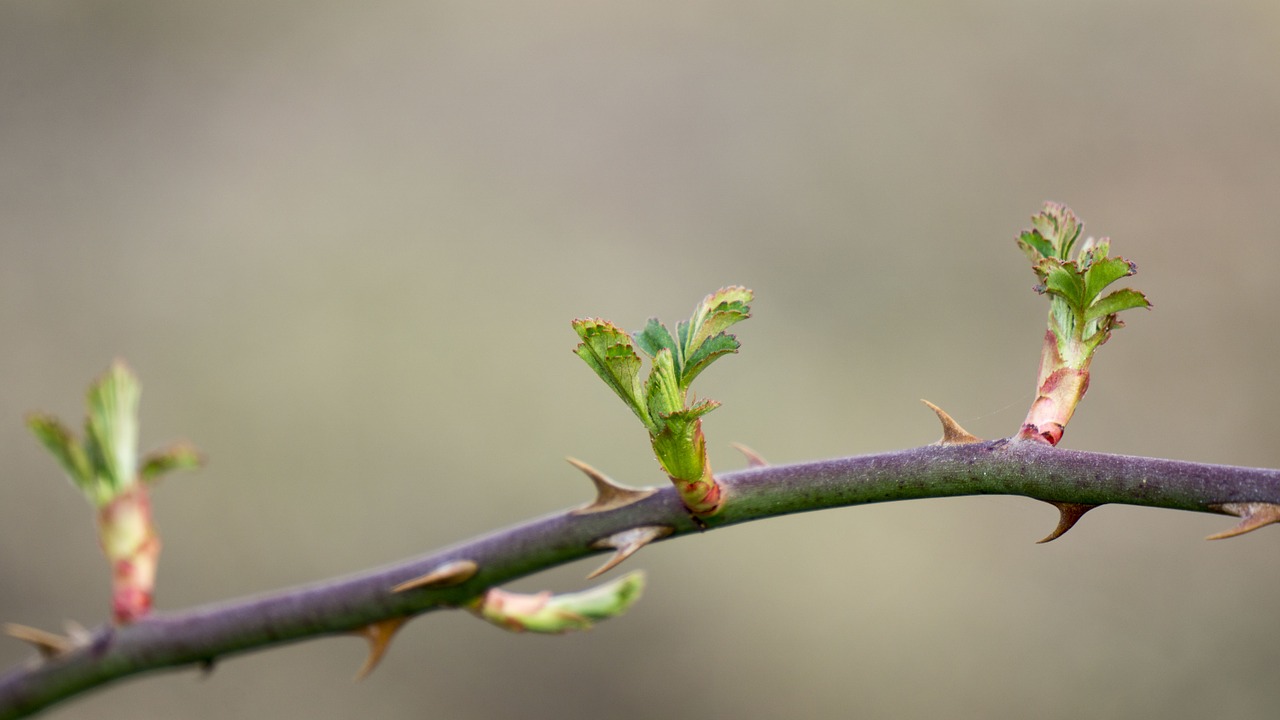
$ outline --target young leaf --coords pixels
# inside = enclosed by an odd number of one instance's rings
[[[668,415],[666,419],[670,421],[677,421],[691,423],[712,411],[720,406],[720,402],[710,399],[703,399],[686,408],[675,413]]]
[[[1055,257],[1052,243],[1035,230],[1023,231],[1018,240],[1018,245],[1022,249],[1034,266],[1043,258]]]
[[[106,374],[91,386],[88,395],[88,414],[86,424],[86,441],[91,459],[95,461],[96,471],[112,488],[119,489],[136,482],[138,467],[138,410],[141,388],[138,379],[124,363],[116,360]]]
[[[645,384],[645,395],[646,405],[650,416],[659,430],[664,426],[665,417],[670,414],[682,410],[684,405],[684,396],[677,377],[671,349],[661,348],[653,359],[651,372]]]
[[[661,349],[665,348],[671,351],[675,361],[674,355],[677,351],[676,344],[667,328],[656,318],[650,318],[643,331],[634,334],[635,344],[647,355],[651,358],[655,357]]]
[[[1106,316],[1113,315],[1127,309],[1150,307],[1150,304],[1143,293],[1129,288],[1125,288],[1116,291],[1098,300],[1086,311],[1085,318],[1086,322]]]
[[[1036,269],[1037,273],[1041,275],[1047,292],[1062,298],[1073,308],[1082,308],[1085,304],[1085,283],[1074,263],[1063,263],[1055,259],[1049,259],[1042,262]]]
[[[150,482],[171,471],[181,469],[192,469],[200,466],[203,462],[203,458],[195,447],[186,443],[177,443],[161,450],[150,452],[143,457],[140,472],[141,477],[145,482]]]
[[[727,286],[705,297],[695,310],[690,320],[688,334],[681,337],[685,365],[705,340],[725,331],[728,327],[749,317],[749,303],[752,299],[752,291],[740,286]]]
[[[1049,202],[1041,213],[1032,218],[1033,231],[1049,242],[1052,253],[1044,253],[1045,257],[1055,257],[1064,261],[1071,259],[1071,251],[1081,232],[1083,226],[1069,208],[1061,204]]]
[[[75,485],[85,492],[90,492],[94,478],[94,472],[91,463],[82,446],[69,429],[53,416],[38,414],[33,414],[27,418],[28,426],[42,444],[51,452]]]
[[[635,352],[629,335],[609,322],[596,319],[576,319],[571,324],[583,341],[573,351],[596,372],[599,377],[621,397],[646,426],[652,426],[652,421],[641,398],[641,388],[639,378],[641,362]]]
[[[731,353],[736,353],[740,347],[736,337],[725,332],[721,333],[704,341],[691,355],[687,360],[683,373],[680,378],[680,383],[684,388],[688,388],[693,379],[704,369],[720,356]]]
[[[1136,268],[1128,261],[1118,257],[1111,258],[1105,257],[1105,248],[1102,257],[1091,262],[1085,271],[1086,294],[1086,301],[1091,303],[1096,300],[1101,293],[1106,287],[1120,279],[1135,274]]]

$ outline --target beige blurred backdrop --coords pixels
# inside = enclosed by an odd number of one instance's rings
[[[21,424],[24,412],[43,408],[80,423],[84,387],[118,355],[143,378],[143,446],[189,437],[209,454],[207,469],[167,479],[154,496],[164,546],[157,606],[164,611],[356,572],[586,500],[589,486],[562,458],[577,455],[631,485],[661,480],[635,419],[574,355],[570,318],[598,314],[635,329],[652,313],[674,321],[716,286],[740,282],[757,290],[754,318],[738,332],[745,348],[699,379],[700,393],[724,403],[706,422],[716,468],[741,467],[728,442],[746,442],[776,463],[925,445],[940,434],[923,396],[985,438],[1012,434],[1030,401],[1046,306],[1013,239],[1045,199],[1066,202],[1133,261],[1156,310],[1133,313],[1094,365],[1094,381],[1064,447],[1249,465],[1280,466],[1274,414],[1280,165],[1280,7],[1271,2],[363,2],[192,3],[12,1],[0,5],[0,536],[0,619],[50,628],[105,618],[108,587],[87,507]],[[131,680],[50,711],[49,718],[651,718],[656,717],[1271,718],[1280,699],[1279,530],[1208,544],[1229,518],[1122,507],[1101,508],[1058,543],[1034,545],[1057,520],[1051,507],[1021,498],[987,497],[888,504],[770,520],[652,547],[627,563],[650,573],[647,594],[629,615],[573,637],[507,635],[460,613],[434,613],[409,625],[378,672],[357,686],[362,642],[332,638],[227,660],[207,679],[192,671]],[[514,589],[579,590],[591,562],[524,579]],[[0,668],[29,657],[25,646],[3,641]]]

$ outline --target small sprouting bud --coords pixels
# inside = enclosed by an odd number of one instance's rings
[[[513,593],[493,588],[476,600],[470,608],[474,614],[498,626],[511,631],[555,634],[588,629],[597,622],[622,615],[639,598],[644,584],[643,572],[634,572],[616,580],[581,592],[555,595],[549,592],[530,594]]]
[[[148,482],[154,481],[175,470],[199,468],[204,462],[203,456],[194,446],[184,442],[178,442],[160,450],[150,452],[143,456],[139,471],[141,479]]]
[[[117,623],[129,623],[150,612],[160,545],[153,526],[146,484],[173,470],[196,467],[203,461],[191,445],[180,443],[138,459],[138,409],[141,391],[139,380],[123,362],[117,360],[89,389],[84,439],[79,440],[55,417],[39,414],[29,415],[27,422],[33,433],[57,459],[71,480],[96,508],[100,543],[113,571],[113,617]]]
[[[1050,308],[1037,383],[1038,393],[1018,437],[1057,445],[1076,407],[1088,389],[1090,363],[1097,348],[1108,340],[1113,330],[1124,325],[1117,316],[1120,312],[1135,308],[1149,308],[1150,304],[1142,293],[1127,287],[1104,295],[1103,291],[1113,283],[1136,273],[1136,265],[1122,258],[1109,256],[1110,240],[1089,238],[1073,253],[1084,226],[1068,207],[1047,202],[1044,211],[1032,218],[1032,228],[1023,232],[1016,242],[1029,259],[1040,283],[1035,290],[1050,297]]]
[[[645,426],[660,465],[677,488],[687,508],[698,518],[714,514],[721,505],[721,490],[711,471],[700,418],[720,405],[712,400],[690,401],[689,388],[693,379],[720,356],[736,352],[740,346],[735,336],[727,332],[728,327],[749,317],[751,290],[731,285],[703,298],[688,321],[678,323],[674,336],[659,320],[650,319],[643,330],[631,336],[609,322],[598,319],[577,319],[571,324],[582,341],[574,350],[626,404]],[[636,348],[649,357],[652,364],[647,379],[641,384],[639,376],[641,363]]]

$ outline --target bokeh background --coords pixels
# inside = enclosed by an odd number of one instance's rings
[[[1275,424],[1280,186],[1280,7],[1272,2],[402,2],[79,2],[11,0],[0,6],[0,610],[0,619],[55,629],[67,618],[94,625],[106,616],[107,582],[87,507],[21,424],[25,411],[46,409],[79,423],[84,387],[119,355],[143,378],[143,446],[189,437],[209,454],[207,469],[167,480],[154,495],[163,544],[158,607],[175,609],[358,571],[584,501],[589,487],[562,459],[571,453],[634,485],[661,481],[635,419],[571,352],[570,318],[598,314],[635,329],[651,314],[676,321],[706,292],[736,282],[757,290],[754,318],[740,329],[744,350],[699,379],[700,392],[725,404],[706,421],[716,468],[741,467],[728,442],[743,441],[778,463],[932,443],[939,429],[918,398],[930,398],[985,438],[1012,434],[1030,401],[1046,306],[1013,239],[1046,199],[1066,202],[1133,261],[1156,310],[1133,313],[1094,365],[1094,383],[1063,444],[1071,448],[1280,467]],[[410,624],[373,677],[353,685],[365,648],[356,638],[316,641],[228,660],[208,679],[192,671],[129,681],[49,711],[48,718],[650,718],[654,717],[1273,718],[1280,695],[1278,531],[1207,544],[1230,518],[1114,506],[1097,511],[1060,542],[1035,546],[1057,519],[1051,507],[1018,497],[986,497],[889,504],[770,520],[652,547],[627,563],[650,572],[648,593],[628,616],[573,637],[507,635],[460,613],[435,613]],[[578,590],[591,562],[524,579],[514,589]],[[0,641],[0,668],[29,657],[24,645]]]

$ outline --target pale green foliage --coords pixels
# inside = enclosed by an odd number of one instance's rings
[[[1035,290],[1050,296],[1050,330],[1057,340],[1060,354],[1070,367],[1086,366],[1094,350],[1108,339],[1112,330],[1123,325],[1117,316],[1120,311],[1151,305],[1141,292],[1126,287],[1103,295],[1105,289],[1118,280],[1136,273],[1136,265],[1120,257],[1109,257],[1110,243],[1108,239],[1087,238],[1073,257],[1073,251],[1084,227],[1068,207],[1047,202],[1044,211],[1032,218],[1032,229],[1023,231],[1017,242],[1031,261],[1033,269],[1041,283]]]
[[[87,397],[88,413],[86,424],[85,445],[99,475],[106,484],[117,491],[136,481],[138,473],[138,412],[141,389],[138,379],[123,362],[115,361],[104,376],[90,387]]]
[[[606,321],[597,319],[576,319],[571,324],[583,341],[573,351],[588,364],[604,382],[618,394],[648,428],[654,429],[654,424],[641,397],[648,395],[642,391],[639,378],[641,362],[635,351],[630,337],[626,332]]]
[[[92,384],[87,394],[87,409],[84,440],[80,440],[54,416],[36,413],[28,416],[27,424],[39,441],[51,452],[75,485],[97,506],[104,506],[139,480],[153,480],[172,470],[197,467],[203,461],[195,447],[180,443],[149,454],[139,461],[138,454],[139,431],[138,412],[141,390],[140,382],[126,364],[117,359],[106,373]]]
[[[622,615],[639,599],[644,586],[644,573],[632,572],[618,579],[577,593],[525,595],[492,589],[473,611],[481,617],[496,625],[513,631],[555,634],[588,629],[598,622]]]
[[[704,441],[701,436],[699,418],[719,406],[715,401],[704,400],[689,406],[688,393],[692,380],[719,357],[736,352],[740,346],[736,338],[726,331],[730,326],[749,317],[752,291],[738,286],[730,286],[708,295],[698,304],[689,320],[680,322],[675,336],[658,319],[650,319],[643,330],[631,336],[607,321],[596,319],[577,319],[571,324],[582,341],[574,350],[623,400],[647,427],[657,458],[670,476],[687,480],[701,478],[706,464]],[[640,382],[640,362],[636,347],[651,359],[651,368],[646,381]]]

